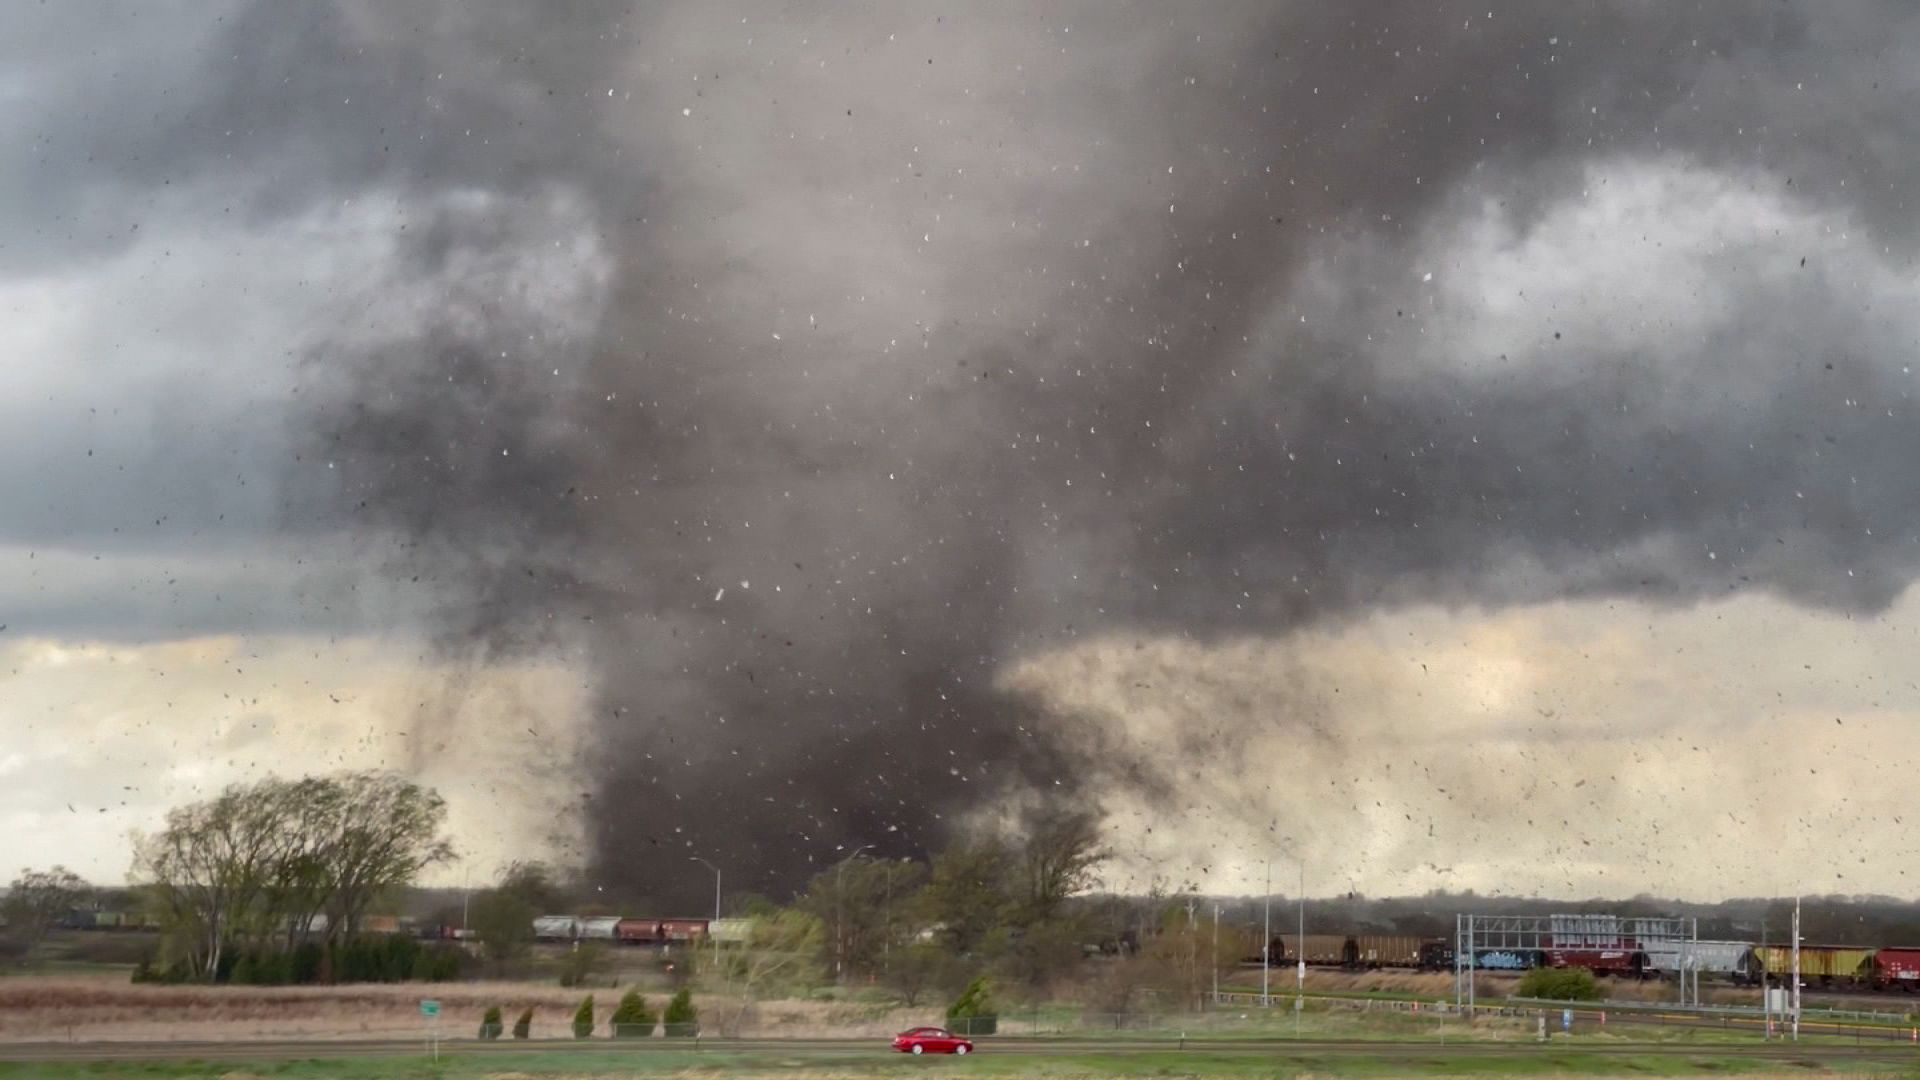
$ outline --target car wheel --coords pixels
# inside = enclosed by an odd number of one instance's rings
[[[924,1048],[921,1044],[916,1044],[911,1047],[911,1053],[915,1055],[920,1055],[924,1053]]]
[[[970,1048],[965,1045],[958,1045],[955,1049],[955,1054],[964,1055],[969,1053]]]

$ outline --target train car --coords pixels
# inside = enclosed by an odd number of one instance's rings
[[[1692,961],[1689,970],[1696,970],[1704,976],[1726,978],[1736,982],[1747,981],[1754,966],[1753,942],[1703,940],[1684,943],[1685,954]],[[1659,942],[1645,947],[1648,973],[1663,977],[1676,975],[1680,970],[1683,957],[1683,943]]]
[[[1801,944],[1800,950],[1800,976],[1805,985],[1823,987],[1867,984],[1872,980],[1875,949],[1866,947]],[[1790,946],[1767,945],[1754,948],[1757,969],[1771,979],[1790,980],[1793,967],[1793,951]]]
[[[1455,949],[1453,944],[1443,939],[1430,939],[1423,941],[1418,956],[1417,968],[1424,971],[1447,971],[1453,968],[1455,960]]]
[[[1532,968],[1548,966],[1545,952],[1539,950],[1517,949],[1487,949],[1475,951],[1473,966],[1477,969],[1499,971],[1524,971]]]
[[[1585,968],[1597,976],[1643,978],[1648,966],[1646,953],[1638,950],[1620,949],[1548,949],[1545,954],[1546,966],[1557,968]]]
[[[1356,934],[1351,937],[1342,952],[1348,955],[1347,966],[1366,969],[1389,968],[1416,968],[1421,966],[1421,952],[1425,942],[1418,936]]]
[[[661,920],[661,929],[664,936],[670,942],[682,943],[703,940],[707,935],[709,920],[703,919],[682,918]]]
[[[577,919],[572,916],[538,916],[533,921],[534,938],[538,941],[573,941],[577,936]]]
[[[1920,987],[1920,947],[1884,947],[1875,951],[1871,961],[1871,983],[1875,990],[1897,989],[1910,994]]]
[[[660,919],[624,918],[617,923],[615,930],[615,939],[622,944],[641,946],[650,946],[660,944],[665,940]]]
[[[710,931],[713,938],[722,943],[745,943],[748,939],[751,928],[751,920],[738,918],[728,918],[713,921],[710,925]]]
[[[1308,966],[1346,966],[1353,955],[1350,937],[1340,934],[1307,934],[1303,939],[1298,935],[1277,935],[1271,943],[1270,963],[1293,965],[1303,959]]]
[[[578,938],[582,940],[611,942],[615,940],[617,927],[622,920],[617,916],[584,916],[576,920]]]

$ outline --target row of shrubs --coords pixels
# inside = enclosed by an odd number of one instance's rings
[[[233,951],[224,955],[212,981],[240,985],[299,985],[319,983],[382,982],[445,982],[461,979],[469,956],[458,946],[447,944],[424,945],[411,937],[387,935],[357,937],[327,946],[305,941],[291,950]],[[159,968],[151,958],[143,958],[135,967],[131,980],[137,983],[181,983],[194,981],[191,970],[182,962]]]
[[[608,1034],[614,1038],[651,1038],[659,1025],[667,1037],[691,1037],[698,1034],[698,1016],[689,990],[681,989],[669,1002],[663,1015],[656,1017],[637,990],[630,990],[623,996],[608,1023]],[[574,1037],[580,1040],[591,1037],[595,1027],[594,998],[589,994],[575,1010],[571,1026]],[[486,1011],[479,1029],[480,1039],[498,1039],[503,1033],[503,1017],[499,1006],[493,1006]],[[534,1010],[529,1006],[517,1019],[512,1030],[512,1037],[518,1039],[530,1038]]]

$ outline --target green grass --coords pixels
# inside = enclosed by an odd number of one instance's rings
[[[437,1066],[421,1058],[347,1058],[270,1063],[190,1062],[15,1065],[0,1064],[0,1077],[23,1080],[100,1080],[120,1077],[165,1080],[477,1080],[500,1076],[569,1078],[680,1075],[828,1080],[925,1076],[930,1070],[944,1076],[1072,1078],[1151,1076],[1220,1077],[1359,1077],[1429,1075],[1491,1077],[1557,1075],[1623,1076],[1689,1076],[1801,1070],[1794,1065],[1711,1054],[1599,1054],[1569,1049],[1527,1054],[1421,1054],[1361,1056],[1333,1053],[1285,1055],[1199,1051],[1130,1054],[1078,1053],[1047,1057],[997,1056],[989,1052],[962,1059],[904,1059],[884,1052],[819,1054],[651,1052],[639,1055],[607,1052],[496,1054],[444,1058]],[[1848,1061],[1831,1070],[1853,1074],[1896,1075],[1896,1065]]]

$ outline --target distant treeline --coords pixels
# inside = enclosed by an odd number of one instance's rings
[[[244,985],[300,985],[326,982],[345,983],[441,982],[457,980],[466,973],[469,957],[465,950],[454,944],[425,944],[405,935],[369,935],[327,943],[306,940],[290,950],[272,949],[227,952],[211,981]],[[133,982],[176,983],[202,981],[183,959],[159,968],[151,958],[136,965]]]

